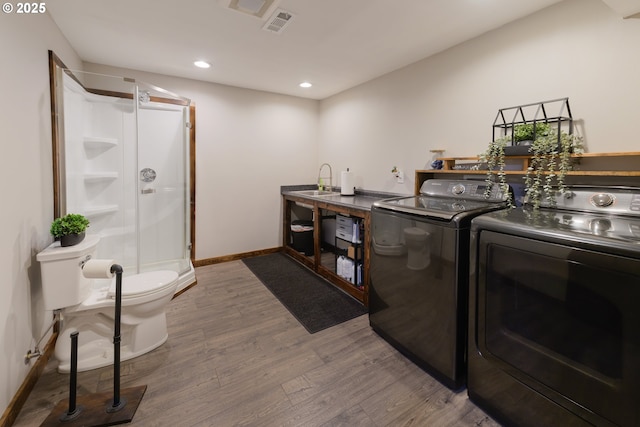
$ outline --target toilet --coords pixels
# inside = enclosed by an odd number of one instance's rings
[[[36,255],[41,267],[44,306],[46,310],[61,310],[61,330],[58,337],[54,354],[59,363],[58,371],[64,373],[70,372],[71,350],[70,333],[78,331],[78,353],[77,364],[79,372],[111,365],[114,361],[113,346],[115,305],[115,279],[89,279],[83,276],[82,266],[85,261],[94,258],[100,238],[96,235],[87,235],[81,243],[70,247],[61,247],[59,242],[55,242]],[[142,355],[162,345],[168,338],[165,310],[178,285],[178,273],[168,270],[160,270],[123,277],[122,282],[121,338],[120,353],[122,361]]]
[[[404,229],[405,240],[407,247],[407,268],[411,270],[421,270],[427,268],[430,263],[429,232],[426,231],[418,227],[408,227]]]

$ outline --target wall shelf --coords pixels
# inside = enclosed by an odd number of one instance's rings
[[[116,180],[118,177],[118,172],[105,172],[103,173],[88,173],[84,174],[84,181],[88,183],[94,183],[110,181]]]
[[[83,139],[86,148],[98,148],[105,149],[113,147],[118,145],[118,139],[114,138],[101,137],[85,136]]]
[[[469,162],[480,162],[480,158],[476,156],[474,157],[455,157],[439,158],[443,163],[443,169],[430,171],[426,170],[422,172],[443,173],[483,174],[486,174],[486,170],[481,170],[459,169],[461,163],[465,164]],[[640,152],[621,152],[617,153],[593,153],[573,154],[571,157],[579,161],[581,159],[592,159],[609,158],[640,157]],[[614,170],[575,170],[568,173],[571,175],[610,175],[633,176],[640,176],[640,169],[636,170],[626,170],[622,171]],[[525,173],[530,164],[531,156],[509,156],[505,160],[520,162],[520,167],[512,170],[505,170],[505,174],[520,174]]]
[[[640,152],[610,152],[606,153],[594,153],[572,154],[581,169],[568,172],[567,176],[574,177],[619,177],[632,179],[640,176]],[[443,163],[443,169],[421,170],[415,170],[415,194],[419,194],[420,187],[426,179],[442,177],[449,175],[487,175],[487,169],[467,169],[468,165],[480,164],[480,159],[477,155],[467,157],[447,157],[439,158]],[[515,176],[521,176],[525,175],[531,159],[531,156],[506,156],[507,166],[504,175]],[[626,161],[627,165],[614,169],[610,167],[611,163],[618,160]]]
[[[84,210],[84,215],[88,218],[93,218],[104,215],[117,212],[118,210],[118,205],[101,205],[89,208]]]

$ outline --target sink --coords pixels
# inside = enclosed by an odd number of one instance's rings
[[[310,196],[328,196],[341,194],[338,192],[329,191],[321,190],[300,190],[298,191],[292,191],[293,194],[296,194]]]

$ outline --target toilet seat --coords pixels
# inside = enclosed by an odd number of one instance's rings
[[[172,287],[178,279],[178,275],[175,271],[167,270],[153,271],[147,272],[125,277],[122,280],[122,299],[135,298],[155,293],[161,292],[165,289]],[[114,277],[107,293],[107,297],[115,298],[116,292],[116,281]]]

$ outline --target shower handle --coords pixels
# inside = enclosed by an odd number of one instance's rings
[[[154,193],[157,191],[154,189],[142,189],[141,192],[141,194],[149,194]]]
[[[154,170],[150,168],[145,168],[140,171],[140,180],[143,182],[148,183],[153,182],[156,178],[157,175],[155,170]]]

